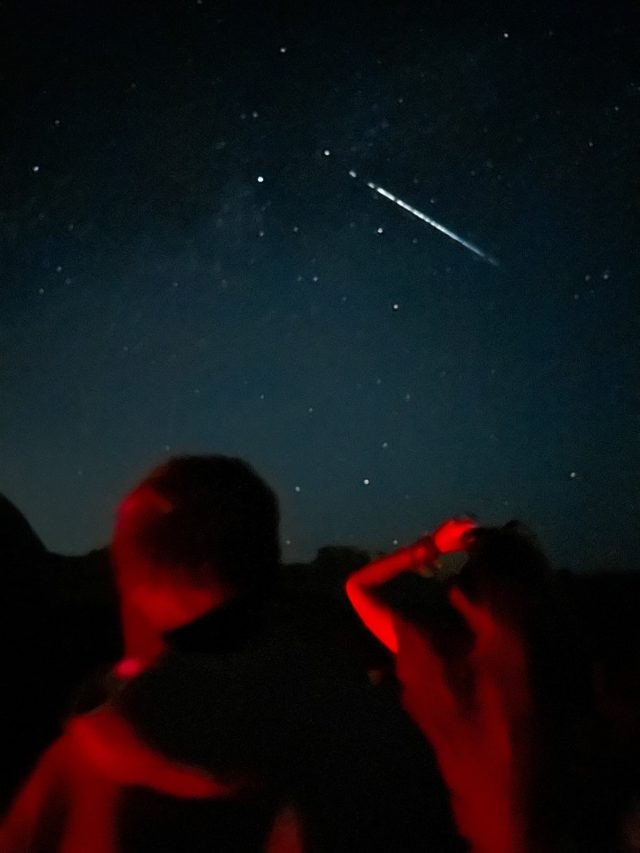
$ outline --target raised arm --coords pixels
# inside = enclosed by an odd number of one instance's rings
[[[401,549],[368,564],[350,576],[345,585],[346,594],[361,620],[372,633],[391,651],[396,655],[398,647],[395,625],[396,615],[377,595],[377,589],[399,574],[406,571],[419,571],[436,563],[440,554],[464,549],[464,535],[476,525],[469,518],[459,518],[446,521],[431,535],[425,536],[412,545]]]

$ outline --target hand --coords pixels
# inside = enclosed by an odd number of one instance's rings
[[[467,517],[460,517],[450,519],[442,523],[431,536],[439,552],[444,553],[466,550],[465,536],[477,526],[476,522]]]

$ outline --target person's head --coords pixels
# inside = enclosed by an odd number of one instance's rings
[[[551,566],[532,530],[520,521],[514,519],[501,527],[476,527],[467,534],[467,559],[459,575],[458,584],[472,599],[488,601],[495,610],[502,611],[502,615],[518,619],[542,597],[546,597],[551,571]]]
[[[191,621],[209,610],[239,596],[265,594],[273,583],[280,560],[278,501],[274,493],[248,464],[239,459],[214,455],[176,457],[155,469],[123,500],[118,510],[112,547],[112,553],[119,590],[124,601],[142,614],[153,627],[161,632]]]

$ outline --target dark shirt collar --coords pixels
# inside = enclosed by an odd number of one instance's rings
[[[268,621],[268,601],[264,597],[243,596],[234,599],[225,605],[214,608],[192,622],[164,634],[163,638],[170,648],[183,653],[217,653],[228,652],[243,648],[266,630]]]

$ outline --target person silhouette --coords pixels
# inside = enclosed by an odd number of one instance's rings
[[[300,850],[338,853],[392,848],[396,842],[406,852],[422,849],[427,835],[439,851],[460,850],[443,789],[430,754],[420,757],[421,743],[366,677],[356,679],[347,657],[328,656],[321,641],[296,630],[296,620],[278,596],[279,512],[276,495],[246,462],[222,456],[177,457],[151,472],[119,505],[111,552],[119,592],[125,654],[114,668],[110,700],[92,712],[74,717],[43,760],[12,809],[4,826],[3,851],[18,853],[26,837],[36,851],[40,838],[49,837],[49,848],[67,853],[126,851],[216,851],[296,853]]]
[[[479,527],[468,517],[447,519],[430,535],[373,562],[351,575],[346,584],[346,594],[363,622],[396,657],[396,672],[403,689],[403,705],[432,745],[451,795],[458,830],[469,842],[474,853],[523,853],[535,849],[528,815],[535,725],[530,659],[528,653],[525,587],[530,591],[548,574],[547,560],[512,527],[497,531]],[[420,625],[393,608],[380,595],[381,586],[406,571],[435,574],[440,555],[474,548],[474,544],[485,536],[492,548],[468,558],[456,582],[447,588],[440,605],[450,611],[445,632],[424,620]],[[495,583],[493,562],[509,575],[507,584]]]

